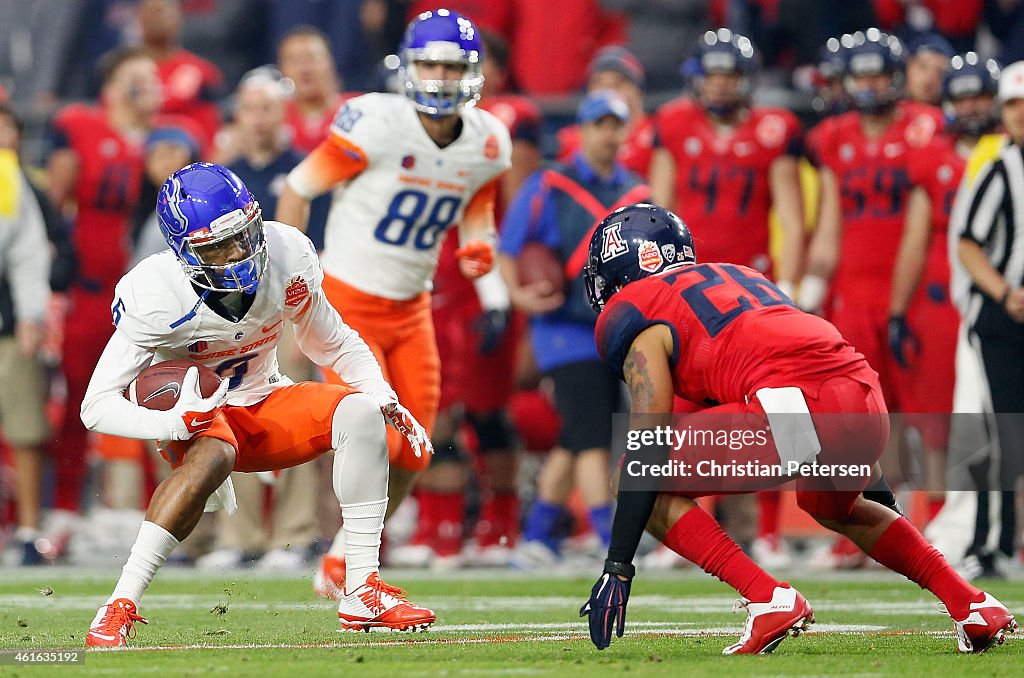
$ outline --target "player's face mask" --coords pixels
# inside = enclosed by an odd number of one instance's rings
[[[267,266],[267,254],[265,232],[260,207],[254,200],[245,210],[236,210],[215,220],[208,231],[195,232],[187,241],[183,252],[186,271],[195,283],[201,287],[215,291],[234,291],[251,292],[255,290]]]

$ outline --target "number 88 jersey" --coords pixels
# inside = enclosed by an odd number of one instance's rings
[[[352,175],[353,164],[358,172],[335,195],[327,222],[322,260],[325,273],[368,294],[398,300],[411,298],[428,289],[437,263],[439,249],[448,227],[461,221],[478,191],[510,167],[511,143],[507,129],[493,115],[473,107],[459,108],[463,126],[455,141],[441,149],[426,132],[411,101],[397,94],[371,93],[349,100],[336,116],[327,139],[289,175],[289,185],[302,196],[313,197]]]

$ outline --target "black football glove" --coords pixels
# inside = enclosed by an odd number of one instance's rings
[[[510,321],[510,311],[506,310],[495,309],[484,311],[475,322],[475,328],[479,335],[478,350],[483,354],[489,354],[495,351],[504,337],[508,329]]]
[[[890,316],[888,323],[888,336],[890,349],[898,365],[903,368],[908,368],[910,364],[910,350],[916,355],[920,350],[919,340],[908,324],[905,316]]]
[[[614,628],[617,636],[622,637],[624,631],[626,611],[632,579],[635,573],[634,565],[606,560],[604,572],[593,587],[590,598],[580,609],[580,616],[588,616],[590,635],[592,641],[599,651],[610,645]]]

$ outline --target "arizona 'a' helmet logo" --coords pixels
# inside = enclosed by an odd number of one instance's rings
[[[604,262],[628,252],[628,246],[621,236],[621,222],[617,222],[608,226],[603,233],[603,239],[601,255],[601,260]]]

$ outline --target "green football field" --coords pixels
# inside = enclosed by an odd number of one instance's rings
[[[433,575],[385,571],[388,582],[408,588],[411,598],[436,610],[439,622],[426,634],[337,632],[333,605],[312,595],[308,578],[271,576],[250,572],[216,575],[180,570],[164,570],[146,594],[141,611],[150,624],[139,626],[133,650],[89,652],[82,667],[50,667],[40,671],[116,675],[286,675],[296,678],[320,675],[381,676],[580,676],[787,676],[955,676],[959,678],[1024,675],[1024,642],[1016,636],[982,656],[958,656],[949,623],[930,594],[893,575],[876,572],[792,579],[815,607],[817,620],[810,633],[784,641],[773,656],[725,657],[719,653],[738,636],[745,616],[732,612],[734,594],[722,583],[691,572],[640,574],[632,588],[626,636],[601,653],[592,648],[578,612],[597,572],[574,578],[535,578],[519,573],[472,571]],[[116,573],[49,568],[34,570],[6,570],[0,578],[0,649],[80,648],[90,620],[112,586]],[[1019,614],[1024,610],[1024,585],[1018,582],[989,582],[986,588]],[[0,675],[28,675],[31,669],[0,665]]]

